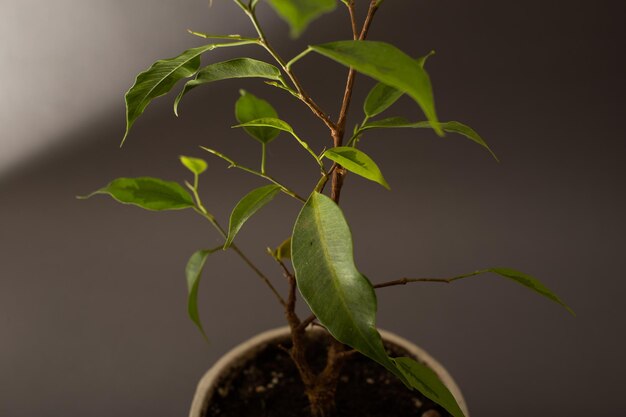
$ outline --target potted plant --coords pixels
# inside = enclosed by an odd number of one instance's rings
[[[247,361],[249,352],[260,355],[268,351],[282,353],[299,380],[293,384],[307,403],[304,409],[285,410],[285,415],[308,415],[315,417],[343,415],[337,400],[348,365],[371,367],[394,377],[393,383],[387,378],[385,384],[405,385],[400,390],[421,392],[414,409],[421,414],[423,400],[439,404],[436,413],[447,413],[455,417],[468,415],[460,393],[445,371],[424,352],[385,332],[383,338],[376,326],[376,289],[418,282],[448,283],[489,273],[510,279],[571,310],[561,299],[530,275],[508,268],[489,268],[449,278],[409,278],[374,284],[356,268],[350,229],[339,205],[344,179],[350,173],[390,188],[373,159],[358,148],[369,129],[420,128],[432,129],[439,136],[449,133],[462,135],[483,147],[497,160],[487,143],[471,128],[459,122],[440,122],[436,114],[430,79],[424,67],[432,52],[416,59],[388,43],[366,40],[368,31],[384,0],[370,0],[364,21],[357,18],[357,6],[366,6],[353,0],[340,0],[348,13],[353,38],[309,46],[289,61],[278,54],[266,36],[257,17],[258,0],[232,0],[250,20],[255,32],[253,36],[207,34],[189,31],[194,35],[211,40],[205,45],[189,49],[176,57],[158,61],[139,75],[126,95],[126,139],[133,124],[153,99],[170,92],[179,81],[190,77],[174,101],[174,112],[178,112],[179,102],[193,89],[220,80],[239,78],[260,78],[268,85],[279,89],[310,110],[329,131],[328,143],[315,143],[279,117],[273,105],[242,89],[235,105],[236,125],[260,144],[260,167],[254,168],[240,164],[236,155],[226,155],[208,146],[200,148],[236,168],[266,180],[268,184],[247,193],[233,208],[227,228],[221,224],[200,198],[200,178],[208,165],[202,158],[183,156],[179,159],[193,176],[193,181],[180,184],[151,177],[119,178],[91,194],[108,194],[118,201],[151,210],[173,210],[188,209],[205,218],[225,242],[218,247],[200,250],[192,255],[186,267],[189,316],[204,335],[197,304],[200,279],[207,256],[222,250],[233,250],[264,283],[285,313],[287,324],[286,330],[265,334],[255,343],[235,349],[235,362]],[[300,208],[291,236],[276,248],[266,250],[281,268],[290,290],[282,295],[272,280],[235,243],[236,235],[251,217],[280,194],[298,201]],[[347,67],[347,77],[339,116],[334,118],[317,104],[311,93],[298,79],[295,68],[300,60],[310,53],[322,55]],[[309,190],[297,191],[271,175],[266,163],[266,149],[280,133],[293,138],[318,170]],[[300,35],[311,21],[336,8],[337,0],[267,0],[290,26],[293,37]],[[363,104],[364,119],[348,132],[346,125],[357,71],[377,81]],[[217,48],[236,48],[243,45],[255,45],[267,52],[268,62],[245,57],[239,57],[201,67],[201,56]],[[405,94],[415,101],[426,118],[421,121],[379,116]],[[216,382],[201,383],[200,389],[218,392],[223,397],[234,376],[224,376],[220,365]],[[295,306],[298,292],[311,310],[310,317],[298,317]],[[201,391],[192,415],[198,417],[208,407]],[[261,415],[261,410],[240,410],[239,415]],[[278,381],[277,363],[268,365]],[[262,394],[268,387],[258,387],[252,394]],[[395,417],[404,411],[388,410]],[[357,402],[364,401],[369,395],[364,393]],[[232,368],[242,370],[242,362]]]

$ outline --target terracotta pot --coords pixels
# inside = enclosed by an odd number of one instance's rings
[[[289,336],[289,326],[266,331],[238,345],[223,356],[207,371],[198,384],[191,407],[189,417],[202,417],[209,404],[222,375],[227,375],[231,369],[241,366],[266,346],[279,340],[283,340]],[[407,351],[436,372],[442,381],[448,388],[457,400],[465,415],[469,417],[467,406],[459,388],[445,368],[436,360],[425,351],[407,340],[387,331],[379,330],[384,340],[393,344]]]

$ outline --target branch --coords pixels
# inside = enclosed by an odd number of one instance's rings
[[[342,145],[346,122],[352,95],[356,75],[356,71],[350,67],[348,74],[341,108],[338,120],[336,124],[336,129],[332,130],[333,144],[335,148]],[[344,168],[339,168],[334,171],[332,181],[331,198],[338,204],[344,178],[347,172]],[[367,15],[360,33],[358,37],[359,40],[365,40],[373,20],[375,14],[378,9],[380,2],[379,0],[371,0]],[[353,16],[354,12],[354,1],[347,4],[351,16],[351,20],[354,20]],[[354,35],[356,40],[356,32],[354,29]]]
[[[300,327],[300,329],[304,330],[307,327],[314,322],[318,318],[313,314],[311,315],[301,322]]]
[[[234,244],[231,244],[229,248],[233,250],[255,273],[268,287],[273,293],[281,305],[286,307],[287,303],[273,285],[267,276]],[[194,207],[195,211],[197,212],[209,221],[222,237],[226,240],[227,236],[226,232],[212,215],[205,210],[201,203],[198,203],[196,207]]]
[[[475,276],[481,274],[489,272],[488,270],[480,270],[474,272],[450,278],[404,278],[374,285],[373,288],[377,289],[382,288],[394,286],[405,285],[410,283],[423,282],[427,282],[442,283],[449,284],[455,281]]]
[[[285,62],[278,54],[269,43],[268,40],[259,23],[254,10],[247,7],[239,0],[235,0],[239,7],[244,11],[251,21],[259,37],[259,43],[275,60],[289,77],[297,91],[299,99],[304,102],[317,117],[325,123],[328,128],[332,131],[335,129],[335,125],[330,118],[315,102],[305,91],[300,82]]]
[[[359,33],[357,27],[355,8],[355,0],[348,0],[343,3],[347,6],[347,8],[349,13],[351,24],[353,35],[353,40],[357,40],[359,36]]]
[[[302,202],[306,202],[306,200],[293,191],[282,184],[279,181],[268,175],[237,163],[233,160],[220,152],[200,145],[200,148],[224,160],[230,164],[229,168],[236,168],[257,176],[265,179],[271,182],[280,187],[280,190],[284,193]]]

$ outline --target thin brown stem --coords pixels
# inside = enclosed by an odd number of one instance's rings
[[[379,4],[378,0],[371,0],[368,12],[363,26],[359,38],[360,40],[364,40],[367,36],[375,14],[379,8]]]
[[[443,283],[448,284],[455,282],[455,281],[471,277],[481,274],[489,272],[488,270],[480,270],[474,272],[450,278],[404,278],[383,283],[377,284],[373,286],[376,289],[382,288],[402,285],[406,285],[410,283],[425,282]]]
[[[255,12],[244,7],[243,9],[250,19],[259,37],[259,43],[275,60],[280,65],[282,69],[287,75],[296,89],[299,99],[304,102],[317,117],[324,122],[331,131],[335,129],[335,125],[329,116],[327,115],[304,89],[302,85],[296,76],[286,63],[270,44],[264,32],[260,26],[257,18]]]
[[[345,132],[345,128],[353,91],[356,75],[356,71],[350,67],[347,78],[339,117],[334,130],[331,130],[334,147],[342,146],[343,139]],[[333,173],[331,192],[331,197],[337,204],[339,202],[341,191],[347,171],[340,166]],[[357,40],[365,40],[367,36],[375,14],[378,9],[378,0],[371,0],[367,15]],[[354,11],[354,2],[350,2],[348,6],[351,16],[351,20],[355,21],[353,17]],[[357,39],[357,31],[353,29],[354,33],[354,38]]]
[[[301,322],[300,327],[301,329],[305,329],[317,319],[316,315],[312,314]]]
[[[274,294],[281,304],[284,306],[287,305],[285,301],[266,275],[256,267],[254,263],[243,253],[239,247],[231,243],[230,248],[234,250],[245,263],[261,278]]]
[[[355,0],[351,0],[345,5],[347,6],[350,18],[353,35],[354,40],[358,39],[359,35],[356,18],[355,7]]]
[[[253,270],[258,277],[265,283],[275,296],[281,305],[286,306],[287,303],[265,274],[247,257],[239,247],[232,243],[229,248],[233,250],[248,266],[249,268]],[[222,237],[226,240],[227,234],[225,230],[210,213],[209,214],[198,199],[197,203],[198,207],[194,208],[197,212],[209,221]]]

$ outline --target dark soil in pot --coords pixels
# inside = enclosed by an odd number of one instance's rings
[[[204,417],[310,417],[307,399],[296,368],[288,355],[279,345],[288,348],[290,344],[289,339],[262,347],[258,354],[219,382],[218,388]],[[356,354],[347,361],[343,369],[337,392],[337,417],[450,417],[449,413],[416,391],[409,391],[402,382],[382,367],[360,354]],[[310,352],[312,364],[316,362],[322,368],[326,347],[326,336],[320,333],[312,341]],[[407,352],[394,345],[385,344],[387,349],[394,356],[410,356]]]

